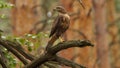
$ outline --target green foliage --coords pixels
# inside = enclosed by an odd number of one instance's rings
[[[8,52],[6,52],[5,55],[8,61],[8,66],[11,68],[15,67],[14,68],[15,68],[16,64],[17,64],[17,62],[14,56],[12,56],[12,54]]]
[[[48,36],[48,35],[42,32],[41,32],[37,34],[26,34],[25,36],[21,37],[17,37],[12,40],[19,43],[22,45],[26,46],[28,50],[28,51],[32,51],[37,49],[40,45],[42,43],[42,39],[45,38],[49,37]]]
[[[14,6],[13,4],[7,3],[3,1],[0,1],[0,9],[6,8],[10,8]]]
[[[4,1],[0,1],[0,10],[3,9],[7,8],[11,8],[15,6],[14,5],[9,3],[7,3]],[[0,14],[0,18],[4,19],[5,18],[6,18],[5,14]]]
[[[7,66],[8,64],[9,68],[14,68],[12,67],[16,68],[15,67],[17,63],[15,57],[13,56],[12,55],[6,48],[0,47],[3,55],[4,55],[4,58],[3,58],[6,63]]]
[[[0,30],[0,39],[1,37],[3,32],[4,31]]]
[[[48,34],[41,32],[37,34],[26,34],[26,35],[21,37],[9,36],[3,36],[2,34],[1,38],[4,39],[10,40],[16,42],[17,42],[22,45],[27,47],[28,51],[32,51],[37,49],[40,45],[41,44],[42,46],[42,42],[46,42],[42,40],[48,38]]]
[[[115,7],[117,12],[120,12],[120,0],[115,0]]]
[[[48,38],[48,34],[41,32],[37,34],[27,34],[21,37],[9,36],[4,36],[2,32],[1,34],[1,38],[3,39],[10,40],[14,42],[18,42],[20,44],[26,49],[26,47],[28,51],[32,53],[35,53],[38,48],[42,45],[44,44],[42,43],[43,41],[46,42],[42,39],[47,39]],[[10,68],[15,68],[16,66],[16,64],[22,65],[21,62],[20,62],[15,58],[16,57],[12,55],[14,54],[12,54],[8,51],[6,51],[8,50],[4,48],[5,55],[8,61],[8,66],[9,64]]]
[[[7,34],[11,34],[11,25],[8,23],[10,22],[9,15],[10,12],[9,12],[12,7],[14,7],[14,5],[7,2],[7,0],[0,0],[0,29],[1,29]],[[6,29],[6,27],[7,27],[7,28]]]

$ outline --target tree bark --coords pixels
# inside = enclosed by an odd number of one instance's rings
[[[108,37],[107,28],[106,13],[106,0],[98,0],[100,1],[96,0],[93,0],[94,14],[95,27],[96,35],[96,41],[97,49],[96,47],[97,51],[97,60],[98,68],[110,68],[109,58],[108,55],[109,57],[108,46],[108,42],[107,35]]]

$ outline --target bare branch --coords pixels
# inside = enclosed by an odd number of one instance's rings
[[[82,1],[83,0],[79,0],[77,1],[81,4],[79,5],[83,5],[82,6],[85,10],[85,7]]]
[[[1,64],[3,68],[8,68],[7,63],[6,64],[7,60],[5,56],[1,45],[0,47],[0,64]]]
[[[53,47],[50,47],[46,53],[33,61],[24,67],[27,68],[33,68],[37,67],[42,64],[48,61],[54,60],[55,56],[56,53],[64,49],[66,49],[72,47],[82,47],[89,46],[93,46],[93,44],[92,44],[88,41],[82,40],[84,41],[76,40],[78,41],[72,40],[73,41],[69,41],[63,42],[58,44]],[[70,62],[68,64],[64,64],[64,65],[68,65]],[[73,63],[74,63],[74,62],[73,61]],[[83,65],[83,67],[84,67],[84,66]]]
[[[10,41],[7,40],[8,45],[12,46],[12,47],[16,50],[26,58],[32,61],[33,59],[34,61],[34,56],[28,53],[26,53],[26,51],[24,49],[19,43]]]
[[[3,60],[0,56],[0,64],[1,64],[3,68],[8,68],[5,62],[3,62]]]
[[[27,64],[28,63],[27,60],[25,60],[25,58],[28,59],[31,61],[34,60],[36,57],[28,53],[25,52],[25,50],[23,49],[23,47],[21,47],[21,45],[18,43],[17,42],[13,42],[8,40],[5,40],[3,41],[3,40],[0,40],[0,44],[2,44],[3,47],[4,47],[10,51],[19,59],[20,59],[20,61],[22,61],[24,64]],[[54,68],[54,66],[47,63],[44,63],[44,65],[51,68]],[[5,67],[5,64],[4,64],[3,60],[1,61],[0,62],[2,66],[4,66]],[[5,44],[5,43],[7,43]],[[19,54],[19,53],[21,53]],[[16,55],[16,54],[18,54]],[[17,56],[18,55],[18,56]],[[1,58],[0,58],[1,59]]]
[[[49,64],[48,60],[49,61],[51,61],[56,62],[61,65],[61,64],[64,65],[75,68],[86,68],[83,66],[73,62],[60,57],[56,56],[56,53],[62,50],[73,47],[83,47],[88,46],[92,46],[94,45],[89,42],[90,41],[82,40],[84,41],[78,40],[74,40],[58,43],[58,44],[54,46],[49,48],[48,51],[49,52],[47,52],[36,59],[35,58],[37,57],[30,55],[32,54],[27,54],[23,48],[22,48],[20,44],[10,41],[6,40],[0,39],[0,44],[4,47],[10,51],[17,57],[18,57],[18,59],[24,63],[25,66],[26,64],[25,68],[33,68],[41,66],[42,64],[49,67],[56,67],[54,66]],[[28,58],[31,62],[32,60],[32,62],[28,64],[28,59],[27,61]],[[58,61],[61,60],[63,61]],[[48,62],[48,63],[44,63],[47,62]],[[27,59],[25,59],[26,57]]]
[[[48,63],[44,63],[44,65],[50,68],[56,68],[53,64],[46,62]]]
[[[72,62],[74,61],[67,60],[58,56],[55,56],[55,60],[53,60],[57,62],[61,65],[65,65],[73,68],[87,68],[79,64]]]
[[[60,51],[68,48],[75,47],[80,47],[91,46],[95,46],[89,42],[91,41],[86,40],[88,41],[84,40],[80,41],[82,40],[70,40],[72,41],[68,41],[59,43],[53,47],[50,48],[48,52],[52,54],[55,54]]]
[[[7,41],[0,39],[0,44],[8,50],[12,52],[17,58],[23,62],[23,64],[26,64],[24,65],[28,64],[28,61],[18,52],[16,52],[18,51],[14,49],[9,45],[8,45]]]

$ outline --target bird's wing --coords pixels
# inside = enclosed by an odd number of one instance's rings
[[[63,17],[59,15],[55,20],[53,23],[51,31],[49,37],[50,37],[55,33],[59,26],[61,22]]]

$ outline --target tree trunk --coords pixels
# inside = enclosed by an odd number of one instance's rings
[[[105,5],[106,1],[107,0],[98,0],[100,1],[96,0],[93,0],[94,13],[95,17],[94,16],[95,24],[96,38],[97,52],[97,60],[98,68],[110,68],[109,59],[108,54],[109,56],[108,47],[108,40],[107,35],[108,37],[107,28],[106,13],[106,3]]]
[[[35,7],[39,5],[40,1],[38,0],[11,0],[9,1],[15,5],[14,9],[13,7],[12,10],[11,17],[12,21],[13,33],[14,34],[18,36],[23,35],[27,33],[29,33],[29,32],[37,21],[40,19],[40,10],[39,12],[40,8],[41,7]]]

